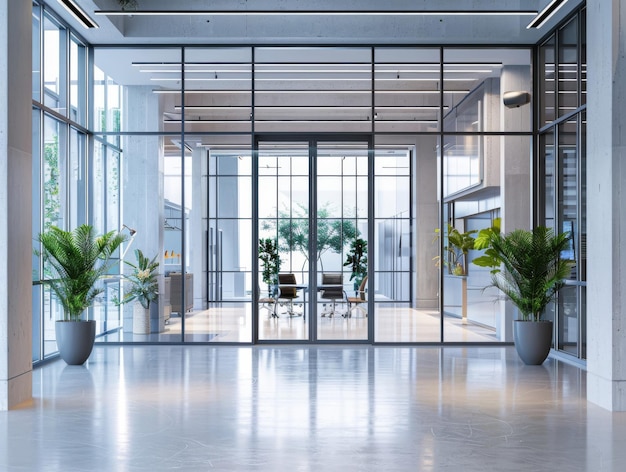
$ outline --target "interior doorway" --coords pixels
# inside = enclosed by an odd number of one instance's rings
[[[369,244],[370,166],[372,159],[371,143],[365,139],[334,141],[315,137],[301,140],[258,139],[256,147],[258,154],[258,203],[259,269],[257,327],[259,340],[285,341],[372,341],[372,332],[368,310],[370,303],[368,299]]]

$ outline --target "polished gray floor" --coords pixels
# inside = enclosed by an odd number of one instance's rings
[[[266,346],[246,347],[215,346],[145,346],[131,347],[97,346],[85,367],[70,367],[58,360],[34,371],[34,404],[8,412],[0,412],[0,471],[317,471],[626,471],[626,413],[611,413],[585,401],[585,372],[579,368],[550,359],[541,367],[523,367],[512,348],[468,347],[381,347],[353,346]]]

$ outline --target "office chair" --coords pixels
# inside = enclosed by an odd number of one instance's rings
[[[295,274],[291,273],[278,273],[278,290],[277,303],[282,306],[287,305],[287,313],[291,316],[300,316],[301,313],[294,312],[294,300],[298,298],[298,288],[294,286],[297,284]],[[275,309],[275,317],[277,315]]]
[[[343,274],[334,274],[324,273],[322,276],[322,288],[320,291],[320,300],[330,300],[331,302],[330,310],[326,310],[327,303],[322,304],[324,308],[321,315],[322,317],[326,316],[333,317],[336,311],[336,306],[337,300],[344,300],[343,281]]]
[[[261,296],[257,301],[259,308],[259,314],[262,309],[268,310],[270,317],[277,317],[276,310],[276,306],[277,300],[271,293],[266,296]],[[259,294],[261,293],[261,289],[259,287]]]
[[[352,317],[352,311],[358,308],[364,312],[365,317],[367,317],[367,308],[366,310],[367,302],[366,297],[367,281],[368,277],[366,275],[362,281],[354,297],[347,297],[348,309],[344,317]],[[365,303],[365,307],[361,306]]]

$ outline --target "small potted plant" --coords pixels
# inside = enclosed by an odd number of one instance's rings
[[[565,280],[570,274],[574,261],[562,258],[562,254],[569,248],[570,233],[555,234],[551,228],[540,226],[531,231],[518,229],[504,235],[499,232],[499,226],[481,230],[476,240],[475,249],[485,249],[485,255],[471,261],[476,265],[491,268],[492,284],[506,295],[518,309],[519,319],[514,322],[514,340],[517,352],[525,363],[531,365],[538,365],[543,363],[549,353],[552,341],[553,322],[543,319],[546,307],[555,299]]]
[[[467,275],[467,257],[470,250],[474,249],[474,235],[478,230],[473,230],[465,232],[461,232],[452,225],[448,223],[447,242],[443,249],[444,253],[444,264],[448,269],[448,273],[452,275],[463,276]],[[438,228],[434,230],[436,234],[435,239],[438,239],[440,232]],[[435,259],[439,265],[440,258],[438,255]]]
[[[112,231],[102,235],[96,235],[95,230],[90,225],[82,225],[69,232],[54,226],[39,234],[38,240],[41,246],[40,251],[34,251],[43,258],[46,279],[42,283],[49,285],[57,299],[63,307],[63,319],[55,323],[56,339],[61,358],[70,365],[81,365],[86,361],[92,350],[95,337],[95,320],[87,320],[84,314],[99,294],[103,292],[103,288],[96,286],[98,280],[108,272],[113,264],[109,261],[112,255],[126,239],[125,235]]]
[[[259,240],[258,254],[262,265],[262,281],[267,285],[269,297],[273,296],[278,282],[278,275],[281,265],[281,260],[278,251],[278,244],[277,240],[269,238]]]
[[[159,264],[156,260],[157,256],[151,259],[145,256],[139,248],[134,251],[137,262],[136,264],[126,261],[124,262],[133,268],[132,274],[124,276],[126,281],[130,282],[130,288],[125,291],[125,295],[121,303],[135,302],[133,309],[133,334],[150,334],[150,304],[158,299],[158,275],[157,271]]]
[[[365,276],[367,275],[367,243],[364,239],[357,237],[352,241],[349,252],[346,257],[346,260],[343,265],[351,267],[351,273],[350,280],[354,280],[354,289],[357,290]]]

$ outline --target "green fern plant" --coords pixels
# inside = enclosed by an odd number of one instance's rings
[[[45,267],[50,270],[51,278],[42,281],[50,287],[63,307],[64,313],[63,321],[78,321],[83,313],[104,289],[95,286],[98,279],[107,273],[113,264],[109,261],[112,255],[127,238],[123,235],[113,231],[100,235],[96,235],[95,230],[90,225],[82,225],[71,231],[67,231],[54,226],[39,234],[38,240],[41,245],[41,251],[37,253],[42,256]]]
[[[158,297],[158,273],[156,272],[159,264],[156,260],[157,256],[151,259],[145,256],[141,250],[137,249],[134,252],[137,260],[137,264],[125,261],[126,264],[133,268],[133,273],[124,278],[129,281],[131,285],[130,290],[128,290],[120,303],[126,303],[132,301],[139,301],[144,309],[149,309],[150,303],[156,301]]]
[[[541,226],[531,231],[523,230],[515,230],[505,235],[496,230],[484,235],[488,238],[481,247],[485,244],[490,256],[482,260],[478,258],[473,260],[473,264],[492,268],[492,285],[502,291],[517,307],[523,321],[540,321],[546,307],[556,297],[559,290],[563,287],[565,279],[570,275],[574,261],[561,259],[561,253],[569,247],[570,233],[554,234],[552,229]]]

